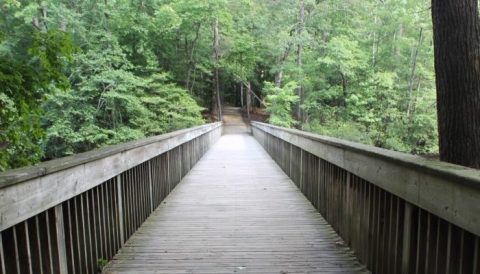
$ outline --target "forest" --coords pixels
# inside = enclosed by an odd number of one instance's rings
[[[430,1],[426,0],[196,0],[48,0],[44,1],[0,0],[0,171],[34,164],[38,162],[201,124],[218,119],[218,105],[241,105],[240,91],[250,87],[255,96],[254,104],[269,114],[268,121],[276,125],[295,128],[408,153],[427,155],[438,153],[438,141],[433,36]]]

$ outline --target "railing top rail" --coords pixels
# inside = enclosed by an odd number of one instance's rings
[[[326,136],[316,134],[294,129],[283,128],[269,124],[258,122],[252,122],[253,126],[263,129],[268,128],[274,129],[282,131],[331,146],[352,151],[398,164],[423,172],[438,176],[442,176],[446,179],[453,180],[459,183],[468,185],[468,186],[480,189],[480,170],[457,165],[426,158],[419,156],[385,149]]]
[[[0,173],[0,189],[33,179],[64,170],[80,165],[134,149],[170,139],[198,130],[208,132],[222,125],[221,122],[217,122],[180,130],[161,135],[146,138],[121,144],[110,146],[87,152],[64,157],[41,163],[34,166],[15,169]],[[171,144],[174,146],[181,145],[182,141],[177,144]]]

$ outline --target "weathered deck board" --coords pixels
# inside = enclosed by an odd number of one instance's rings
[[[343,273],[358,273],[367,272],[348,248],[344,247],[341,240],[314,208],[257,142],[247,134],[224,135],[190,172],[164,202],[129,240],[104,271],[108,273]]]

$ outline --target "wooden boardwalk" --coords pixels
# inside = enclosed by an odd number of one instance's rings
[[[200,161],[131,238],[105,269],[104,273],[305,273],[363,273],[367,272],[332,229],[284,173],[256,141],[249,134],[234,134],[223,136]]]

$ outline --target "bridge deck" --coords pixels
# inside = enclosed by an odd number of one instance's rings
[[[319,273],[361,273],[366,271],[348,248],[344,247],[339,237],[257,142],[247,134],[224,135],[210,150],[133,236],[127,242],[104,271],[108,273]]]

